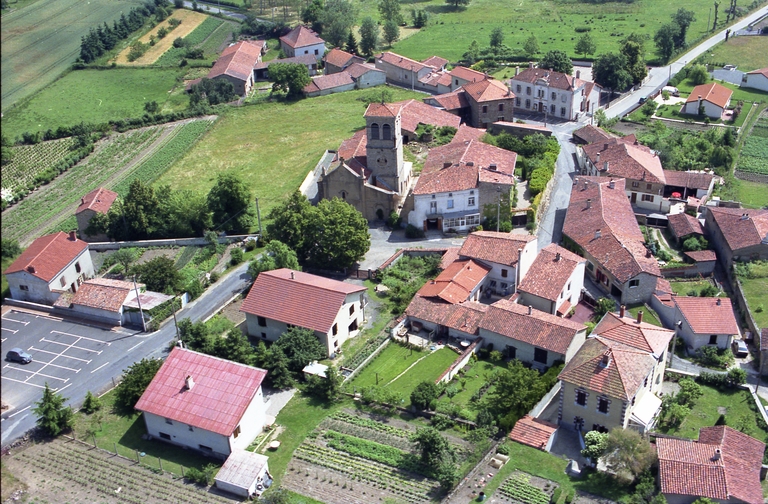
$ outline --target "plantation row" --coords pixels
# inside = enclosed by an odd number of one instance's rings
[[[740,157],[738,162],[737,169],[741,171],[765,174],[768,174],[768,118],[760,118],[753,128],[742,149]]]
[[[37,175],[52,167],[70,153],[75,141],[74,137],[65,139],[45,142],[35,145],[25,145],[12,147],[13,157],[9,163],[2,167],[2,177],[3,189],[13,190],[20,186],[25,186],[34,181]]]
[[[335,414],[331,418],[370,429],[401,438],[409,439],[413,433],[407,430],[402,429],[385,424],[384,423],[350,414],[342,411],[340,411]]]
[[[367,342],[365,346],[348,359],[344,359],[343,366],[347,368],[354,370],[358,368],[363,362],[367,358],[389,337],[388,331],[382,331],[377,337]]]
[[[189,48],[193,48],[201,44],[220,26],[225,22],[223,20],[215,17],[208,17],[188,35],[182,39],[187,47],[170,47],[154,64],[164,66],[177,66],[182,58]]]
[[[503,483],[499,490],[504,495],[512,499],[525,504],[549,504],[550,498],[544,491],[530,484],[520,475],[513,475]]]
[[[365,439],[328,430],[323,435],[328,447],[354,455],[385,464],[406,471],[426,475],[429,469],[422,464],[414,454],[400,449]]]
[[[326,418],[320,425],[320,429],[325,430],[331,430],[345,434],[372,441],[397,448],[406,451],[411,451],[413,448],[413,443],[407,438],[388,434],[377,430],[332,418]]]

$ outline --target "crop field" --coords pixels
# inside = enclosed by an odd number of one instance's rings
[[[364,105],[357,98],[375,96],[382,88],[357,91],[352,91],[291,102],[271,102],[244,106],[228,110],[211,129],[209,133],[159,179],[157,184],[169,184],[176,189],[190,189],[204,194],[212,187],[219,173],[231,173],[241,178],[259,197],[262,216],[266,215],[272,207],[282,202],[299,187],[309,170],[313,169],[326,149],[337,149],[342,141],[364,127]],[[392,92],[394,102],[411,98],[422,99],[422,94],[388,87]]]
[[[0,47],[3,72],[1,97],[3,114],[7,112],[10,106],[52,83],[79,55],[81,36],[86,34],[90,28],[118,18],[122,12],[127,14],[131,8],[142,4],[141,0],[128,0],[117,2],[113,0],[92,0],[85,2],[74,0],[48,0],[37,2],[2,16],[2,31]]]
[[[186,107],[188,100],[183,92],[182,70],[167,68],[146,68],[138,69],[116,68],[107,70],[86,69],[70,72],[22,104],[5,113],[1,121],[3,131],[7,138],[14,139],[24,132],[44,131],[62,126],[72,126],[81,122],[96,123],[141,116],[145,113],[144,103],[155,100],[163,112],[180,110]],[[182,92],[178,94],[168,93],[178,87]]]
[[[63,139],[44,142],[34,145],[26,145],[10,147],[14,154],[13,159],[6,165],[2,167],[2,190],[13,190],[33,182],[36,176],[54,165],[69,154],[71,148],[74,144],[74,138]]]
[[[768,115],[764,115],[758,119],[748,136],[741,151],[736,168],[741,171],[765,174],[768,174]]]
[[[185,36],[183,36],[178,33],[173,32],[165,38],[172,37],[171,41],[175,37],[181,36],[190,48],[197,48],[202,44],[220,27],[224,24],[223,20],[219,18],[206,16],[205,20],[196,27],[192,32]],[[157,65],[164,66],[177,66],[187,50],[186,46],[179,48],[171,46],[158,58],[152,62]]]
[[[140,43],[149,44],[151,36],[157,38],[157,32],[164,27],[169,33],[163,38],[157,39],[155,45],[150,47],[142,56],[131,63],[128,59],[128,54],[130,51],[130,47],[126,47],[114,60],[118,65],[137,66],[151,65],[156,62],[166,51],[172,47],[174,39],[179,37],[183,38],[195,31],[197,27],[206,21],[209,17],[204,14],[190,10],[182,9],[177,9],[164,21],[142,36],[138,39]],[[181,20],[181,24],[174,28],[171,27],[169,23],[171,19]]]

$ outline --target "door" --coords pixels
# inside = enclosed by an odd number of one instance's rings
[[[633,193],[635,192],[631,193],[631,204],[635,204],[637,200],[637,193]]]

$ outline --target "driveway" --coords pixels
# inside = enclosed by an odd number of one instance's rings
[[[369,269],[374,270],[400,249],[412,247],[419,248],[440,248],[459,247],[464,243],[464,238],[446,238],[439,232],[428,232],[426,237],[422,239],[409,239],[405,237],[405,231],[401,229],[392,231],[381,221],[375,221],[369,227],[369,232],[371,236],[371,247],[360,264],[360,269]]]

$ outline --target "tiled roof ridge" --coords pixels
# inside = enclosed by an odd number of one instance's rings
[[[329,292],[349,294],[346,292],[304,281],[298,281],[297,283]],[[302,275],[316,276],[302,271],[292,270],[289,268],[280,268],[280,269],[264,272],[261,274],[267,273],[267,274],[283,270],[287,270]],[[297,281],[299,275],[296,275],[297,278],[286,278],[274,275],[267,275],[273,278],[280,280]],[[332,279],[330,279],[323,277],[318,277],[324,280],[329,280],[343,284],[352,286],[354,284],[349,284]],[[365,286],[360,289],[365,291]]]

